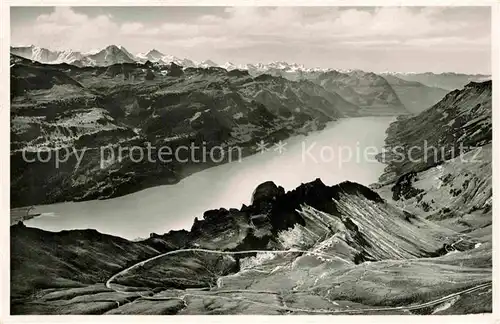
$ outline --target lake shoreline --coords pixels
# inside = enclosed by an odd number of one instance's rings
[[[245,157],[240,161],[211,167],[187,176],[174,185],[160,185],[115,198],[78,202],[68,202],[35,206],[40,215],[25,221],[27,226],[52,231],[72,229],[94,228],[101,232],[131,239],[143,237],[153,231],[145,230],[139,235],[126,234],[136,232],[129,227],[118,231],[114,226],[130,217],[153,221],[155,229],[164,227],[165,231],[181,229],[189,229],[195,217],[199,217],[207,210],[221,208],[238,208],[243,204],[247,204],[255,187],[260,184],[259,180],[248,180],[257,177],[265,181],[270,180],[290,191],[301,183],[323,178],[328,185],[333,185],[343,180],[353,180],[369,185],[374,181],[367,183],[360,180],[367,179],[376,180],[379,175],[374,176],[370,170],[371,166],[365,167],[355,166],[353,175],[346,178],[327,177],[332,174],[350,173],[350,165],[336,173],[337,165],[317,165],[310,161],[301,164],[297,156],[302,142],[314,141],[333,146],[347,145],[353,147],[361,132],[366,136],[360,139],[373,146],[373,138],[377,138],[377,146],[383,147],[387,128],[395,117],[391,116],[375,117],[344,118],[328,123],[324,129],[290,137],[287,142],[294,158],[289,158],[279,155],[275,152],[257,153]],[[133,221],[140,229],[149,227]],[[170,217],[174,217],[172,223],[164,220]],[[376,169],[386,166],[378,162]],[[351,142],[343,142],[344,137]],[[180,204],[174,203],[177,197]],[[82,218],[75,222],[74,217]]]

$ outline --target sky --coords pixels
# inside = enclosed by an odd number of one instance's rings
[[[316,67],[344,69],[359,69],[376,72],[390,71],[411,72],[438,72],[491,73],[491,16],[489,7],[11,7],[11,46],[32,44],[54,50],[71,49],[83,52],[102,48],[110,44],[121,45],[134,54],[156,49],[165,54],[200,61],[209,59],[221,64],[229,61],[236,64],[282,61],[303,64],[307,67]]]

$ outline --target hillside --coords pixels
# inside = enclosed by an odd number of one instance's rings
[[[417,114],[432,106],[442,99],[449,91],[441,88],[427,86],[417,81],[407,81],[394,76],[395,75],[384,75],[384,77],[394,90],[398,97],[410,113],[411,112]]]
[[[400,115],[409,113],[391,86],[385,79],[378,75],[361,71],[354,71],[343,73],[334,70],[322,73],[312,81],[324,87],[327,91],[335,92],[351,103],[359,107],[358,114],[363,116],[376,115]]]
[[[125,63],[102,67],[79,67],[67,64],[46,65],[12,56],[11,77],[11,160],[13,167],[11,171],[12,207],[69,200],[83,200],[114,197],[159,184],[175,183],[187,175],[213,165],[210,161],[201,164],[195,161],[206,161],[211,148],[221,146],[225,149],[215,160],[223,163],[234,157],[229,155],[230,147],[240,146],[242,156],[255,153],[256,143],[262,140],[273,143],[293,135],[323,128],[326,124],[356,110],[353,104],[311,82],[293,82],[286,79],[264,75],[254,78],[244,71],[228,71],[221,68],[182,68],[175,64],[166,65],[153,63]],[[156,151],[151,153],[154,164],[146,159],[138,163],[133,155],[127,154],[120,161],[111,159],[111,151],[116,158],[119,147],[138,147],[147,152],[147,146],[158,147],[168,145],[173,153],[179,147],[192,144],[207,146],[204,154],[200,148],[188,163],[162,162]],[[52,151],[49,162],[25,162],[47,147]],[[55,152],[59,152],[64,162],[55,167]],[[107,155],[101,158],[103,146]]]
[[[348,181],[332,187],[325,186],[319,179],[286,193],[272,182],[263,183],[255,191],[251,205],[239,209],[206,211],[203,221],[196,219],[190,232],[172,232],[162,235],[153,234],[145,241],[133,242],[92,231],[73,230],[54,233],[25,227],[21,224],[11,227],[12,265],[12,292],[11,307],[14,314],[306,314],[425,314],[443,311],[453,314],[491,312],[491,249],[491,244],[481,239],[463,235],[391,205],[370,189]],[[470,297],[476,301],[465,310],[456,299],[467,301]],[[117,259],[115,250],[128,251]]]
[[[407,81],[414,82],[418,82],[430,87],[441,88],[450,91],[463,88],[467,84],[471,82],[481,82],[491,80],[491,76],[487,75],[477,74],[468,74],[448,72],[449,73],[434,73],[430,72],[422,73],[397,73],[385,73],[381,75],[385,76],[390,75]]]
[[[465,237],[479,240],[477,247],[492,241],[492,206],[493,202],[492,189],[492,87],[491,80],[480,83],[470,83],[460,90],[452,91],[433,107],[411,118],[402,118],[393,123],[388,130],[388,136],[386,140],[386,149],[397,153],[378,157],[388,165],[380,179],[381,183],[372,186],[379,194],[390,202],[410,213],[414,213],[435,223],[461,233]],[[409,154],[413,150],[412,159]]]
[[[492,138],[492,84],[490,80],[482,83],[471,82],[462,89],[450,92],[438,103],[418,115],[410,117],[402,117],[391,125],[387,131],[388,137],[386,141],[386,153],[379,158],[389,165],[380,179],[382,183],[393,182],[400,176],[412,172],[419,172],[453,157],[458,157],[462,153],[490,143]]]

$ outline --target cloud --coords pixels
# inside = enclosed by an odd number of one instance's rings
[[[68,7],[55,7],[54,13],[48,14],[43,14],[37,17],[37,22],[44,23],[52,23],[64,25],[69,25],[82,24],[87,23],[89,19],[86,15],[82,14],[78,14]]]
[[[326,42],[344,44],[393,44],[408,44],[425,46],[425,38],[454,37],[458,40],[483,37],[488,31],[484,21],[479,22],[485,28],[478,28],[478,19],[446,19],[443,8],[437,7],[416,9],[409,7],[381,7],[374,10],[326,8],[304,10],[299,7],[238,7],[226,8],[224,16],[202,15],[190,22],[166,22],[155,25],[140,21],[131,21],[117,24],[110,15],[100,15],[92,18],[84,14],[75,12],[72,8],[56,7],[54,12],[50,14],[40,15],[26,33],[27,36],[45,41],[55,41],[60,44],[84,44],[88,40],[106,39],[108,41],[115,39],[126,40],[126,36],[135,37],[149,37],[164,36],[171,40],[183,41],[187,38],[196,38],[208,42],[224,38],[228,40],[228,46],[232,47],[232,42],[238,42],[243,39],[251,39],[255,42],[255,37],[260,37],[263,43],[278,37],[284,42],[322,43]]]
[[[387,7],[377,8],[371,12],[359,9],[350,9],[344,10],[325,8],[322,12],[316,12],[313,19],[308,19],[301,8],[291,7],[265,8],[251,7],[227,8],[225,17],[215,16],[203,16],[197,21],[190,24],[165,24],[162,28],[170,38],[205,37],[209,42],[211,36],[215,39],[225,37],[232,41],[237,42],[242,39],[254,39],[259,36],[263,43],[273,38],[279,37],[282,42],[311,44],[310,43],[352,44],[371,43],[394,45],[394,44],[418,46],[419,42],[408,42],[408,40],[443,37],[454,37],[458,39],[474,39],[489,32],[489,26],[483,23],[483,28],[477,29],[477,20],[447,20],[441,8],[420,9],[401,7]],[[347,38],[351,42],[344,42]]]
[[[144,29],[144,25],[141,23],[133,22],[131,23],[123,23],[125,24],[121,25],[120,32],[124,34],[136,34],[142,32]]]
[[[472,49],[489,53],[490,43],[490,18],[488,8],[412,7],[347,8],[343,7],[229,7],[219,14],[200,13],[185,19],[170,19],[167,15],[164,21],[149,20],[147,16],[140,14],[140,7],[131,8],[135,13],[126,18],[136,17],[132,20],[120,20],[109,14],[90,16],[66,7],[56,7],[53,13],[40,15],[31,24],[12,31],[12,41],[19,43],[30,43],[51,48],[71,48],[84,51],[112,44],[123,45],[133,52],[141,52],[156,48],[166,53],[181,56],[196,55],[200,60],[209,56],[221,56],[236,53],[242,55],[259,52],[259,58],[284,56],[295,57],[291,50],[309,56],[321,52],[333,56],[338,53],[358,51],[360,57],[372,50],[428,51],[448,53],[452,50]],[[224,60],[238,61],[233,57],[225,57]],[[110,6],[107,12],[114,12]]]
[[[39,15],[32,25],[25,26],[19,30],[13,31],[13,40],[26,44],[33,44],[48,47],[54,49],[84,49],[84,45],[93,44],[90,46],[104,46],[106,42],[110,40],[110,36],[116,33],[119,28],[117,24],[113,21],[111,15],[100,15],[91,18],[84,14],[77,13],[73,9],[66,7],[56,7],[54,11],[50,14]]]

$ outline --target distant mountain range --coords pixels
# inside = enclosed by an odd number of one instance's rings
[[[477,74],[468,74],[449,72],[436,74],[431,72],[419,73],[389,72],[379,73],[385,77],[396,77],[407,81],[418,82],[430,87],[435,87],[445,89],[450,91],[453,90],[460,89],[470,82],[481,82],[491,80],[491,75]]]
[[[85,53],[70,50],[56,51],[31,45],[23,47],[11,47],[11,53],[21,57],[47,64],[55,64],[66,63],[78,66],[108,66],[113,64],[138,62],[143,63],[147,61],[163,63],[168,64],[172,62],[185,68],[192,67],[200,67],[204,68],[220,66],[211,60],[207,60],[200,62],[196,62],[189,59],[183,59],[170,55],[166,55],[155,49],[153,49],[146,53],[140,53],[136,55],[130,53],[124,46],[110,45],[100,50],[96,50]],[[232,68],[228,70],[240,68],[235,66]]]
[[[491,78],[487,75],[477,74],[443,73],[437,74],[429,72],[423,73],[414,73],[392,72],[376,73],[359,70],[344,70],[329,68],[310,68],[300,64],[281,61],[268,63],[246,64],[238,65],[231,62],[219,64],[211,60],[205,60],[200,62],[165,54],[156,49],[134,55],[122,46],[110,45],[100,50],[95,50],[85,53],[68,50],[56,51],[33,46],[23,47],[11,47],[11,53],[20,57],[46,64],[60,64],[64,63],[82,67],[107,67],[115,64],[138,63],[144,64],[150,62],[160,67],[173,63],[182,69],[193,68],[220,68],[230,71],[240,70],[247,71],[249,75],[255,77],[265,74],[294,81],[309,81],[319,85],[330,93],[335,93],[339,95],[354,107],[348,114],[353,115],[386,115],[405,113],[419,113],[433,105],[443,98],[449,91],[462,88],[470,82],[480,82]]]
[[[330,68],[310,68],[300,64],[281,61],[268,63],[246,64],[237,65],[231,62],[220,64],[208,59],[200,62],[165,54],[156,49],[134,55],[122,46],[110,45],[100,50],[96,50],[84,53],[70,50],[55,51],[31,45],[32,46],[11,47],[11,53],[21,57],[47,64],[53,64],[66,63],[78,66],[107,66],[120,63],[129,63],[138,62],[143,63],[147,61],[158,63],[168,64],[172,62],[185,68],[194,67],[206,68],[213,67],[220,67],[229,71],[234,70],[247,70],[250,75],[257,76],[261,74],[267,74],[283,77],[293,81],[301,79],[315,79],[322,73],[335,71],[342,73],[359,73],[364,71],[354,70],[345,70]],[[476,74],[466,74],[449,72],[436,74],[431,72],[419,73],[407,72],[385,72],[376,74],[388,79],[389,84],[397,78],[402,80],[420,83],[428,87],[440,88],[449,91],[460,88],[472,81],[478,82],[490,79],[490,75]],[[431,104],[438,102],[432,99]]]
[[[71,50],[57,51],[53,51],[43,48],[31,45],[31,46],[11,47],[10,50],[11,53],[25,58],[37,61],[43,63],[51,63],[55,64],[60,63],[70,63],[81,60],[86,56],[80,52],[76,52]]]

